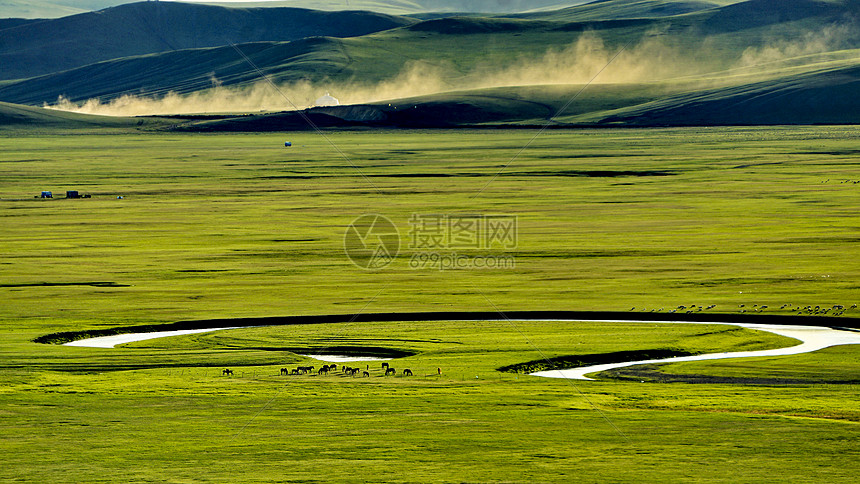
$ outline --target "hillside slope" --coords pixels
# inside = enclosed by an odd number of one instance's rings
[[[195,0],[194,3],[246,8],[263,7],[289,7],[331,11],[360,10],[397,15],[402,15],[426,12],[464,12],[511,13],[541,10],[557,9],[583,3],[588,0],[450,0],[352,0],[348,2],[341,0],[292,0],[251,2],[243,0],[239,2],[222,1],[203,1]],[[0,17],[47,18],[55,18],[130,3],[129,0],[0,0]]]
[[[583,86],[531,86],[457,92],[373,104],[309,109],[303,113],[319,127],[451,128],[460,127],[515,126],[532,127],[548,125],[556,127],[575,126],[640,126],[788,125],[793,124],[860,124],[860,62],[853,66],[829,69],[721,88],[703,89],[695,83],[666,84],[658,86],[644,84],[592,85],[577,96]],[[243,116],[225,119],[197,121],[178,126],[181,130],[211,132],[219,131],[248,132],[312,129],[303,115],[293,112]]]
[[[17,82],[0,82],[0,100],[37,105],[56,102],[60,95],[79,103],[95,98],[83,112],[123,115],[182,113],[256,113],[291,109],[291,102],[306,107],[326,91],[354,106],[309,111],[327,125],[454,126],[492,124],[542,124],[599,71],[600,75],[555,122],[568,125],[623,124],[775,124],[860,122],[848,98],[857,97],[856,69],[860,64],[860,29],[852,19],[860,17],[860,0],[753,0],[671,17],[567,21],[488,17],[453,17],[430,20],[355,38],[314,37],[290,42],[260,42],[237,45],[282,91],[273,90],[233,47],[191,49],[111,60]],[[260,129],[295,128],[305,124],[294,113],[237,118],[220,124],[235,130],[257,125]],[[397,108],[398,104],[411,105],[410,111]],[[157,105],[139,109],[139,102]],[[600,2],[622,4],[622,0]]]
[[[193,48],[201,48],[259,41],[288,41],[313,36],[351,37],[393,28],[415,22],[410,19],[366,12],[325,12],[285,8],[259,9],[231,8],[170,2],[140,2],[90,13],[33,23],[5,29],[0,40],[0,80],[21,79],[62,71],[110,59]]]
[[[14,18],[0,18],[0,30],[8,29],[41,21],[42,20],[36,19]]]
[[[618,65],[630,64],[628,71],[646,70],[661,71],[668,77],[689,73],[690,68],[720,70],[739,62],[758,63],[775,56],[789,56],[815,49],[822,51],[860,47],[860,29],[844,19],[860,18],[860,0],[754,0],[689,14],[661,18],[599,20],[575,22],[524,19],[459,17],[436,19],[360,37],[344,39],[314,38],[291,42],[263,42],[239,46],[273,81],[285,83],[304,81],[323,85],[319,89],[359,82],[366,85],[399,79],[425,93],[435,87],[439,91],[477,87],[469,79],[500,77],[483,74],[508,73],[519,66],[538,63],[533,79],[499,79],[497,85],[561,83],[563,76],[555,75],[561,64],[573,68],[581,57],[595,69],[626,43],[627,52]],[[106,101],[125,95],[159,96],[171,91],[184,95],[213,87],[213,82],[225,86],[244,86],[259,80],[259,76],[233,48],[186,49],[162,54],[117,59],[12,83],[0,84],[0,100],[24,104],[54,103],[61,95],[78,103],[94,97]],[[417,71],[413,80],[403,75],[418,66],[430,72]],[[590,35],[594,41],[579,48],[577,42]],[[737,18],[744,18],[744,30],[738,30]],[[403,97],[408,92],[398,92],[390,97]],[[782,6],[774,14],[774,1]]]
[[[108,128],[127,128],[160,127],[165,125],[166,121],[155,118],[141,119],[95,116],[60,111],[0,102],[0,131],[11,130],[25,130],[32,132],[41,128],[79,129]]]
[[[325,10],[366,10],[392,14],[406,15],[424,12],[466,12],[489,13],[510,13],[523,12],[542,9],[558,9],[585,2],[589,0],[413,0],[351,0],[347,2],[340,0],[280,0],[282,1],[249,2],[245,5],[255,7],[266,6],[295,7]],[[214,0],[205,3],[224,5],[236,5],[236,3],[219,2]]]
[[[673,16],[711,9],[738,2],[743,0],[599,0],[555,11],[518,14],[517,17],[525,18],[551,20],[580,21],[605,20],[631,18],[656,18]]]
[[[835,69],[827,69],[765,81],[668,97],[640,105],[621,109],[599,117],[597,124],[618,124],[628,126],[690,126],[713,125],[770,125],[793,124],[860,124],[860,62],[853,66]]]
[[[148,96],[163,96],[170,91],[187,94],[214,87],[213,83],[222,83],[227,86],[259,82],[259,74],[248,65],[234,48],[228,47],[185,50],[106,61],[70,70],[38,77],[21,82],[0,83],[0,100],[22,104],[39,105],[56,102],[60,95],[77,102],[93,98],[108,100],[125,95]],[[328,38],[312,38],[291,42],[260,42],[236,46],[265,72],[281,82],[280,72],[287,76],[293,71],[297,79],[303,79],[310,71],[316,76],[337,75],[349,61],[342,48],[341,40]]]

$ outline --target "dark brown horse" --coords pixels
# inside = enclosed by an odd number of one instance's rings
[[[225,369],[222,371],[222,375],[227,376],[231,376],[233,375],[233,371],[229,369]]]
[[[389,367],[385,372],[385,376],[392,375],[396,375],[396,369],[394,368]]]
[[[411,370],[409,369],[404,369],[402,373],[402,376],[413,376],[413,374]]]

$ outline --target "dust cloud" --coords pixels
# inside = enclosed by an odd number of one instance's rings
[[[762,66],[804,55],[827,52],[851,43],[857,30],[854,25],[836,25],[831,28],[789,40],[761,42],[731,59],[714,58],[707,38],[694,45],[683,44],[658,31],[649,32],[620,51],[618,46],[609,46],[595,32],[583,32],[573,44],[560,48],[550,48],[539,56],[512,58],[503,65],[477,65],[464,72],[447,63],[411,61],[394,77],[373,84],[355,80],[334,82],[298,82],[279,84],[275,90],[266,79],[246,85],[224,86],[214,73],[207,74],[211,88],[187,94],[171,92],[159,97],[124,95],[104,103],[95,98],[79,104],[62,97],[55,104],[44,107],[89,114],[116,116],[221,113],[242,113],[283,111],[308,108],[322,93],[329,92],[343,104],[358,104],[413,97],[457,90],[536,85],[602,83],[645,83],[690,79],[712,86],[719,77],[711,74],[741,69],[747,77]]]
[[[766,67],[775,63],[783,63],[787,61],[813,55],[856,48],[860,41],[860,29],[854,20],[848,22],[833,24],[820,30],[805,32],[801,34],[769,41],[764,46],[750,47],[744,50],[738,63],[737,68],[747,68]]]
[[[314,101],[323,93],[329,92],[343,104],[365,103],[442,92],[452,88],[444,80],[452,70],[421,62],[410,62],[396,77],[371,85],[355,82],[328,82],[312,83],[308,81],[279,84],[275,90],[270,82],[262,80],[244,86],[225,86],[210,73],[211,88],[187,94],[168,92],[165,96],[154,97],[125,94],[106,102],[94,98],[81,103],[76,103],[62,96],[53,104],[44,104],[45,108],[95,115],[120,116],[167,115],[217,113],[247,113],[296,110],[313,106]]]

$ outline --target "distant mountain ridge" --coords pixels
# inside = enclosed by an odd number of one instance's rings
[[[214,1],[197,3],[243,8],[262,7],[282,7],[301,8],[330,11],[349,10],[360,10],[399,15],[406,15],[424,12],[470,12],[493,13],[515,13],[543,9],[557,9],[586,2],[590,0],[417,0],[352,0],[348,2],[341,0],[295,0],[244,2]],[[129,0],[0,0],[0,18],[16,17],[31,18],[56,18],[129,3]]]
[[[257,9],[233,8],[170,2],[139,2],[94,12],[38,22],[29,22],[0,31],[0,80],[22,79],[61,71],[112,59],[192,48],[202,48],[261,41],[291,41],[313,36],[348,37],[362,35],[413,23],[414,19],[367,12],[326,12],[288,8]]]
[[[347,106],[312,113],[328,126],[457,126],[494,124],[541,125],[589,79],[582,74],[609,66],[603,77],[579,94],[570,112],[552,122],[567,125],[658,125],[860,123],[860,22],[860,0],[752,0],[744,1],[602,0],[596,3],[532,16],[453,16],[419,22],[411,18],[389,17],[398,27],[350,38],[315,36],[288,41],[257,41],[235,46],[300,105],[307,105],[328,89]],[[78,104],[91,100],[84,112],[127,115],[151,113],[256,113],[252,116],[210,123],[200,129],[297,129],[304,121],[295,113],[267,115],[260,113],[290,108],[234,48],[223,44],[217,47],[194,48],[112,59],[18,81],[0,82],[0,101],[34,105],[57,102],[59,96]],[[249,98],[251,102],[213,105],[212,99]],[[125,109],[129,102],[157,104],[156,109]],[[666,16],[674,7],[696,11]],[[628,6],[628,10],[596,9],[610,6]],[[248,13],[257,9],[221,9]],[[179,109],[176,100],[189,101]]]

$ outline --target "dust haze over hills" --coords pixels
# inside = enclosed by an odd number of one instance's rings
[[[186,48],[107,60],[34,77],[0,82],[0,100],[95,114],[132,115],[282,111],[306,107],[327,90],[350,106],[310,109],[324,126],[426,126],[571,124],[576,125],[637,125],[846,123],[860,122],[855,99],[860,99],[860,0],[774,0],[724,1],[606,0],[549,12],[421,19],[360,14],[373,28],[365,35],[280,39],[295,32],[256,31],[256,41],[200,48]],[[291,113],[285,113],[192,123],[202,129],[246,130],[299,128],[304,124]],[[205,9],[213,19],[222,13],[250,15],[258,11],[183,4],[184,9]],[[244,53],[267,76],[266,80],[241,57]],[[199,23],[193,26],[197,38],[205,38]],[[138,10],[154,7],[139,3]],[[14,29],[33,28],[26,23]]]

